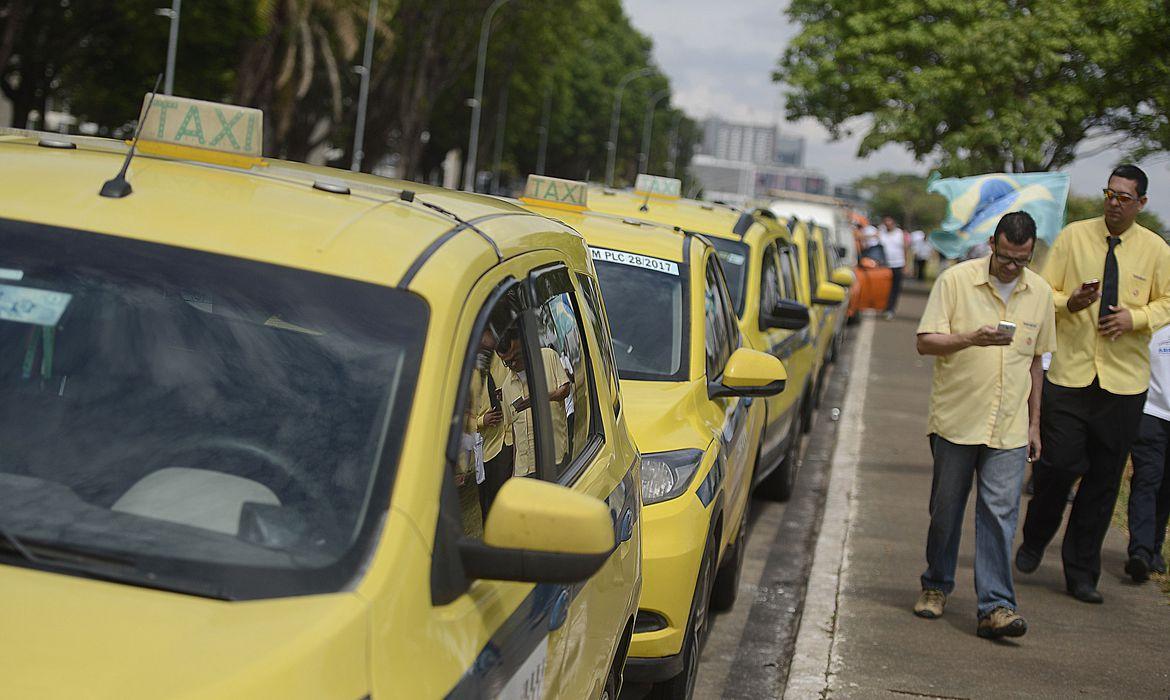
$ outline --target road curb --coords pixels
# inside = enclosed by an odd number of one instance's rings
[[[833,454],[827,496],[804,601],[801,619],[784,694],[785,699],[825,698],[840,662],[836,652],[839,594],[848,571],[848,542],[851,524],[854,519],[854,489],[856,469],[860,459],[864,426],[862,418],[868,382],[874,327],[874,317],[864,317],[855,336],[849,375],[849,395],[838,431],[838,441]]]

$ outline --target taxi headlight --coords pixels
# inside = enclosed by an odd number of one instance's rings
[[[703,451],[694,449],[646,454],[642,455],[641,479],[643,503],[647,505],[675,498],[687,489],[702,460]]]

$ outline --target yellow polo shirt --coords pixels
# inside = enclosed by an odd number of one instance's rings
[[[1148,348],[1151,332],[1170,322],[1170,248],[1160,236],[1136,224],[1121,235],[1115,251],[1118,267],[1118,304],[1131,311],[1134,330],[1112,341],[1096,332],[1100,301],[1076,313],[1068,312],[1067,301],[1082,283],[1091,279],[1103,280],[1108,231],[1103,217],[1070,223],[1059,235],[1049,254],[1042,274],[1052,287],[1056,310],[1058,351],[1054,354],[1048,376],[1050,382],[1072,388],[1089,386],[1096,376],[1102,388],[1114,394],[1133,395],[1146,391],[1149,381]]]
[[[505,444],[511,445],[511,437],[509,431],[505,430],[505,425],[503,421],[495,426],[484,426],[483,421],[484,415],[492,410],[489,394],[489,385],[486,379],[487,374],[482,376],[475,403],[477,420],[476,425],[478,431],[484,440],[483,453],[483,458],[485,462],[497,457]],[[497,389],[501,389],[506,378],[510,372],[496,353],[492,353],[488,371]]]
[[[513,476],[525,476],[536,471],[535,441],[532,422],[532,407],[519,412],[513,411],[512,404],[518,398],[529,398],[527,382],[522,380],[515,372],[508,370],[502,385],[504,424],[511,427],[514,449]],[[565,456],[567,446],[567,415],[564,400],[551,402],[551,419],[554,436],[554,458],[559,464]],[[550,348],[541,348],[541,355],[547,390],[551,393],[569,381],[558,354]]]
[[[969,347],[949,355],[935,357],[928,431],[955,443],[967,445],[984,445],[997,449],[1012,449],[1028,445],[1028,418],[1027,403],[1031,387],[1030,368],[1033,358],[1055,348],[1055,326],[1051,288],[1037,273],[1024,269],[1006,305],[992,285],[989,270],[990,258],[984,257],[955,265],[942,273],[933,288],[916,333],[966,333],[984,326],[995,326],[1002,320],[1014,322],[1017,327],[1012,344],[1007,346]]]

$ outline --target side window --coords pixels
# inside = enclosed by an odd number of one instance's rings
[[[785,298],[794,301],[799,301],[797,290],[798,290],[794,255],[793,254],[793,248],[786,246],[778,251],[780,263],[780,272],[783,282],[784,292]]]
[[[817,260],[818,249],[815,241],[809,240],[806,246],[806,255],[809,274],[810,297],[816,297],[819,283]]]
[[[521,285],[512,281],[498,290],[479,315],[469,346],[469,355],[461,381],[460,402],[452,422],[452,433],[448,449],[459,501],[463,535],[475,538],[482,538],[484,522],[498,490],[510,477],[529,475],[534,469],[536,449],[530,409],[525,412],[523,403],[532,392],[524,372],[516,372],[528,362],[523,339]]]
[[[536,298],[540,304],[536,307],[537,332],[540,356],[533,364],[542,368],[548,393],[554,440],[555,479],[560,480],[589,448],[593,437],[600,437],[601,426],[597,413],[597,389],[589,369],[581,314],[576,306],[570,274],[565,268],[560,267],[535,274],[533,281]]]
[[[761,301],[760,306],[761,310],[769,310],[774,309],[778,301],[784,298],[783,285],[779,267],[778,256],[775,244],[771,243],[765,249],[762,257],[761,280]]]
[[[613,410],[616,417],[620,412],[620,399],[619,386],[611,335],[607,319],[604,315],[600,292],[597,282],[590,276],[578,273],[577,279],[585,300],[585,316],[594,331],[594,335],[601,345],[597,350],[600,356],[613,401]]]
[[[731,343],[728,332],[728,308],[725,304],[724,295],[720,293],[719,277],[714,256],[708,258],[705,270],[704,303],[705,329],[704,341],[706,358],[706,369],[708,378],[712,379],[720,375],[730,355]]]

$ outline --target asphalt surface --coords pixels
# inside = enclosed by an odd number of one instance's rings
[[[923,620],[912,615],[924,559],[932,465],[925,433],[932,361],[914,353],[914,330],[925,301],[924,291],[905,295],[898,318],[889,322],[867,318],[858,336],[872,335],[871,351],[858,372],[849,396],[864,396],[856,411],[846,411],[828,489],[825,524],[818,539],[805,608],[785,698],[1170,698],[1170,606],[1154,584],[1133,585],[1123,571],[1126,539],[1117,529],[1110,531],[1103,550],[1102,605],[1081,604],[1064,592],[1058,540],[1050,546],[1037,573],[1015,576],[1020,611],[1030,624],[1026,637],[994,643],[977,637],[972,565],[974,548],[973,500],[968,506],[954,593],[941,620]]]

